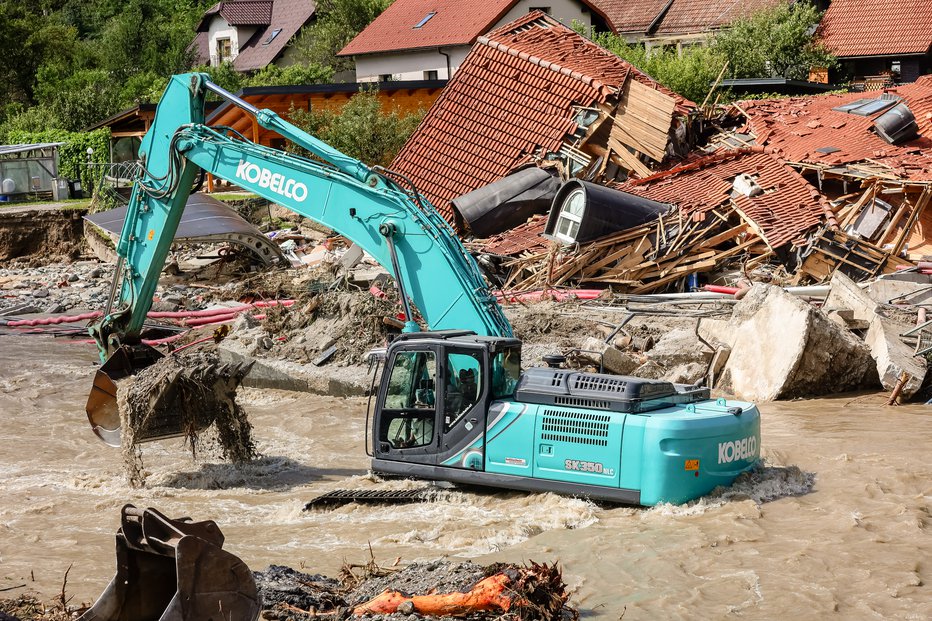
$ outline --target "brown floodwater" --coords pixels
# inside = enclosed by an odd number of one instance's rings
[[[550,494],[444,492],[433,502],[393,507],[346,506],[332,511],[303,512],[306,501],[331,489],[421,486],[411,481],[379,482],[368,475],[363,443],[366,401],[249,389],[241,393],[263,458],[239,469],[202,453],[196,462],[177,440],[145,445],[143,454],[148,477],[145,489],[128,487],[119,451],[100,444],[87,425],[83,407],[95,368],[93,347],[40,337],[0,337],[0,590],[25,585],[46,598],[56,595],[71,564],[66,591],[77,601],[93,601],[114,574],[113,538],[124,503],[155,507],[168,515],[217,520],[226,537],[226,547],[256,570],[273,563],[334,575],[343,562],[367,562],[370,547],[378,563],[448,558],[480,561],[561,561],[574,603],[588,617],[612,619],[686,619],[749,618],[932,619],[932,517],[932,406],[885,407],[883,395],[765,404],[762,408],[764,472],[727,493],[685,505],[642,508],[604,506]],[[15,588],[0,595],[14,596],[26,589]]]

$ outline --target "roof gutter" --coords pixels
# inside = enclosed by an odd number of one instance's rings
[[[437,47],[438,54],[439,54],[444,56],[446,60],[446,64],[447,76],[446,76],[448,80],[452,78],[451,63],[450,54],[443,51],[443,48]]]

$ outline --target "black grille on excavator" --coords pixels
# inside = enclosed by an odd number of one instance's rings
[[[594,409],[607,410],[611,409],[611,401],[598,400],[578,397],[558,396],[554,398],[554,403],[558,405],[569,406],[582,407],[590,409]]]
[[[547,409],[543,411],[542,422],[542,440],[565,442],[594,446],[607,446],[607,440],[609,433],[609,427],[610,415],[581,412],[568,412]]]
[[[518,384],[515,396],[518,402],[618,412],[637,413],[708,399],[709,389],[683,385],[675,385],[670,382],[626,376],[579,372],[549,368],[529,368],[522,376]]]
[[[604,375],[588,374],[577,374],[574,378],[574,389],[585,391],[598,391],[618,393],[624,393],[628,383],[622,379],[614,377],[608,377]]]

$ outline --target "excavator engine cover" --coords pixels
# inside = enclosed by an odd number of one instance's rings
[[[192,522],[185,518],[174,520],[151,508],[142,510],[127,504],[122,510],[122,525],[116,535],[117,570],[115,577],[92,607],[78,621],[256,621],[261,607],[257,587],[250,570],[238,557],[221,549],[224,537],[214,521]]]

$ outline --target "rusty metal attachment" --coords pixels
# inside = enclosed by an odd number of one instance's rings
[[[251,571],[238,557],[221,549],[225,538],[214,521],[191,522],[189,518],[171,519],[152,508],[141,510],[128,503],[122,510],[122,525],[116,535],[117,570],[113,579],[94,605],[78,621],[256,621],[261,607],[257,587]]]

